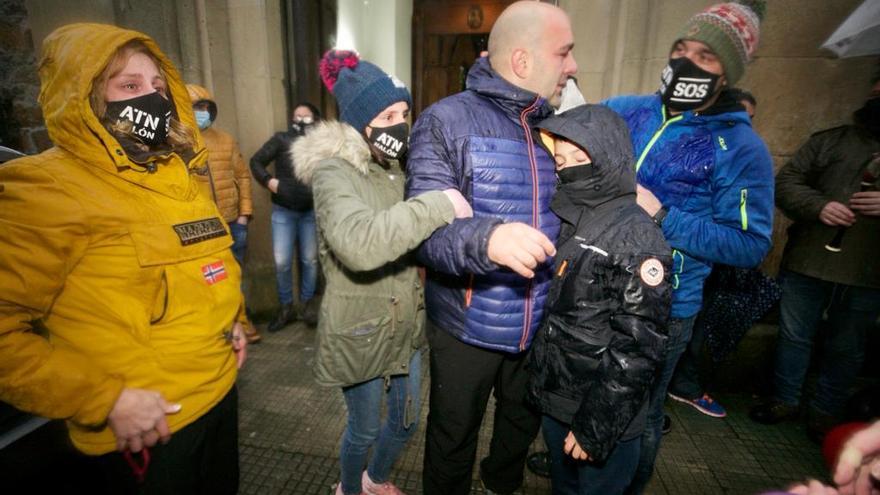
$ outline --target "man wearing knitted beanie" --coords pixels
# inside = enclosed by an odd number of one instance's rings
[[[641,493],[650,479],[661,436],[664,400],[669,387],[671,396],[715,417],[725,416],[724,409],[702,390],[697,377],[696,363],[703,336],[692,336],[693,323],[702,303],[702,288],[714,262],[741,267],[754,267],[760,263],[770,247],[773,210],[773,166],[767,147],[753,130],[746,110],[726,90],[741,78],[757,47],[763,2],[718,3],[691,17],[671,45],[669,64],[662,71],[659,91],[651,95],[613,97],[605,102],[628,122],[637,163],[638,203],[656,220],[673,250],[673,303],[669,322],[666,360],[651,392],[638,470],[628,493]],[[670,386],[680,356],[679,374]]]

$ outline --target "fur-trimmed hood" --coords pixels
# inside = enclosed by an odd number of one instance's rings
[[[303,137],[295,140],[288,151],[294,163],[294,173],[298,180],[307,185],[311,185],[312,177],[322,161],[328,158],[338,158],[346,161],[363,174],[367,174],[372,157],[368,144],[358,132],[350,125],[337,121],[322,121],[307,131]]]

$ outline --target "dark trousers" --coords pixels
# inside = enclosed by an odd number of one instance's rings
[[[619,441],[609,457],[602,463],[575,460],[564,452],[564,441],[570,431],[570,426],[545,415],[542,424],[542,432],[551,457],[552,495],[618,495],[623,493],[634,476],[639,459],[641,436],[624,441]]]
[[[149,447],[150,460],[143,482],[138,482],[131,467],[121,453],[115,452],[98,457],[96,461],[104,475],[106,493],[147,495],[155,494],[208,495],[237,493],[239,484],[237,390],[235,387],[216,405],[199,419],[173,434],[168,444]],[[142,462],[142,454],[133,454],[133,459]]]
[[[489,455],[480,462],[480,474],[483,484],[496,493],[511,493],[522,485],[525,460],[531,443],[537,435],[540,425],[540,416],[525,403],[528,375],[524,368],[525,353],[511,354],[484,349],[464,343],[430,323],[427,332],[430,348],[430,362],[431,384],[423,478],[424,495],[464,495],[470,493],[471,479],[477,448],[478,434],[490,394],[494,395],[496,402],[494,422]]]

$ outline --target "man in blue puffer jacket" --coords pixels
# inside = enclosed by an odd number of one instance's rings
[[[467,90],[444,99],[424,111],[413,128],[408,165],[407,196],[414,196],[430,190],[458,188],[472,204],[474,216],[437,230],[419,249],[419,258],[429,267],[426,295],[429,324],[427,333],[431,349],[431,387],[424,470],[424,494],[469,494],[479,428],[493,387],[497,401],[490,455],[481,461],[481,480],[490,492],[511,493],[522,484],[525,456],[539,426],[539,416],[525,404],[528,376],[524,369],[524,354],[541,319],[543,303],[552,278],[552,260],[559,222],[549,207],[556,185],[554,162],[533,136],[532,126],[551,113],[569,76],[578,70],[572,55],[573,39],[569,19],[562,9],[540,2],[518,2],[507,8],[497,19],[489,38],[489,56],[477,60],[468,74]]]
[[[765,144],[752,129],[746,110],[725,91],[741,77],[757,46],[763,3],[753,2],[715,4],[690,19],[673,45],[668,66],[662,71],[660,92],[651,95],[615,97],[605,102],[628,123],[637,163],[638,202],[660,226],[673,251],[673,299],[668,333],[666,361],[652,391],[638,470],[628,493],[641,493],[651,476],[661,435],[664,398],[677,363],[690,341],[694,320],[701,306],[703,284],[715,262],[741,267],[752,267],[760,263],[770,247],[773,210],[773,170],[771,158]],[[696,386],[694,390],[676,392],[682,400],[703,411],[723,415],[723,410]]]

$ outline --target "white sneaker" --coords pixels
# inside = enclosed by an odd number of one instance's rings
[[[379,484],[372,481],[365,470],[362,475],[362,489],[365,494],[370,495],[404,495],[406,494],[389,481]]]

